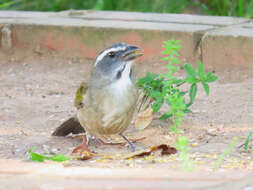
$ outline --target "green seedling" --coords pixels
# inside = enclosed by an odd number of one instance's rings
[[[225,158],[225,157],[229,155],[234,147],[237,143],[238,142],[238,138],[236,136],[233,141],[225,151],[220,155],[213,168],[213,172],[214,171],[218,168],[219,168],[221,164]]]
[[[252,132],[250,132],[245,141],[244,148],[246,150],[248,150],[249,143],[250,139],[253,134],[253,130]]]
[[[170,126],[171,131],[179,133],[179,134],[184,132],[181,129],[182,120],[186,113],[191,112],[190,107],[193,104],[196,97],[198,88],[198,83],[202,85],[204,89],[206,94],[209,95],[210,91],[209,83],[216,81],[218,78],[210,72],[205,72],[203,64],[200,60],[198,63],[198,67],[196,70],[189,64],[185,64],[183,67],[186,73],[185,77],[180,78],[175,75],[180,69],[181,62],[178,58],[179,52],[181,46],[180,41],[169,40],[163,42],[164,51],[162,53],[166,56],[161,59],[167,62],[166,68],[168,72],[161,74],[147,73],[145,77],[138,79],[137,85],[142,89],[143,93],[142,102],[139,108],[140,111],[145,104],[144,109],[151,105],[154,113],[157,113],[164,104],[168,104],[169,108],[160,118],[162,120],[171,119],[172,123]],[[184,170],[191,171],[193,170],[193,164],[190,158],[189,154],[189,150],[188,139],[183,135],[178,135],[177,137],[176,148],[180,151],[179,156]],[[188,91],[182,91],[180,88],[181,85],[186,85],[190,86]],[[186,101],[186,95],[190,96],[189,97],[189,102]]]
[[[61,162],[66,161],[71,159],[71,158],[61,154],[57,154],[52,156],[48,156],[36,153],[35,151],[34,153],[34,147],[33,147],[28,151],[29,155],[29,159],[32,161],[43,162],[46,160],[50,160],[52,161]]]
[[[186,137],[182,135],[183,136],[179,136],[176,142],[176,148],[179,152],[180,150],[179,157],[180,158],[183,170],[188,171],[192,171],[194,169],[192,159],[191,161],[190,156],[188,152],[189,152],[189,145],[187,137]]]
[[[160,74],[147,73],[145,77],[139,79],[137,84],[143,91],[143,102],[140,107],[146,103],[146,105],[152,105],[153,112],[156,113],[159,111],[163,104],[166,104],[171,108],[159,118],[162,120],[165,120],[169,118],[172,118],[173,125],[171,125],[171,130],[175,131],[179,130],[181,125],[182,119],[186,113],[191,112],[189,108],[194,102],[196,97],[198,88],[198,84],[201,83],[207,95],[211,92],[208,84],[217,80],[217,76],[215,76],[210,72],[205,73],[203,63],[199,60],[197,71],[189,64],[185,64],[183,67],[187,75],[183,78],[175,77],[175,73],[180,70],[180,65],[182,65],[178,58],[179,54],[178,52],[181,46],[180,41],[169,40],[164,42],[163,46],[165,50],[161,53],[166,56],[161,59],[167,62],[166,68],[168,72],[158,75]],[[191,85],[188,91],[182,91],[179,87],[185,84]],[[188,93],[189,97],[189,102],[187,102],[185,97]]]

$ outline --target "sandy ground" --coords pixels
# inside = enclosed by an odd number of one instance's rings
[[[24,61],[0,62],[0,158],[28,160],[27,152],[31,147],[35,147],[35,150],[41,153],[56,152],[54,153],[70,154],[73,148],[81,143],[81,139],[75,139],[68,137],[52,137],[50,133],[65,120],[76,113],[73,104],[74,93],[81,81],[88,78],[91,64],[85,64],[83,60],[64,60],[60,61],[56,58],[49,59],[41,59],[34,61]],[[182,127],[190,141],[190,156],[196,169],[210,170],[216,161],[219,154],[223,152],[232,142],[234,137],[238,137],[239,141],[221,167],[223,169],[230,169],[253,170],[253,157],[252,150],[246,151],[239,147],[244,141],[250,131],[253,131],[253,78],[244,77],[244,80],[239,81],[224,79],[227,78],[219,74],[220,80],[211,85],[211,92],[209,97],[206,96],[202,88],[200,87],[195,104],[191,107],[193,112],[185,117]],[[144,159],[138,159],[133,161],[97,160],[93,159],[85,162],[77,161],[71,161],[68,165],[85,165],[107,167],[119,167],[123,166],[146,167],[160,167],[177,168],[181,167],[178,154],[173,156],[157,157],[151,157]],[[167,122],[155,119],[149,127],[142,131],[138,131],[131,126],[127,133],[133,137],[147,137],[142,141],[135,144],[139,147],[147,147],[163,143],[174,145],[175,136],[169,131]],[[129,151],[128,147],[91,144],[91,149],[98,152],[125,153]],[[151,72],[155,72],[154,68]],[[241,75],[238,71],[237,75]]]

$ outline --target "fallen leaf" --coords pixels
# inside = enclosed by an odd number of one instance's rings
[[[136,119],[135,123],[135,127],[140,130],[143,130],[144,129],[152,122],[153,118],[153,111],[151,107],[148,107],[147,109],[143,111],[138,113]]]
[[[40,162],[44,162],[45,160],[49,160],[53,161],[60,162],[66,161],[71,159],[71,158],[61,154],[57,154],[52,156],[48,156],[41,154],[37,154],[39,153],[34,152],[34,148],[33,147],[28,151],[30,160]]]
[[[126,159],[141,157],[150,155],[150,154],[159,150],[161,150],[161,155],[168,155],[177,153],[177,150],[175,148],[165,144],[161,144],[161,145],[151,147],[151,148],[144,150],[137,151],[132,153],[127,154],[122,156],[121,158]]]
[[[120,154],[112,155],[114,154],[109,154],[101,153],[103,154],[89,152],[85,151],[78,155],[79,156],[74,157],[74,159],[81,160],[87,160],[96,157],[103,157],[101,158],[97,158],[97,160],[107,160],[105,159],[115,160],[130,159],[142,157],[151,155],[151,154],[156,152],[160,154],[161,156],[166,155],[174,154],[178,152],[177,151],[176,148],[170,146],[165,144],[161,144],[161,145],[151,147],[151,148],[141,150],[125,154]],[[159,151],[161,152],[158,152]]]

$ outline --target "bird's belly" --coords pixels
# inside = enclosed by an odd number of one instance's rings
[[[78,111],[78,117],[83,127],[91,134],[95,136],[98,134],[120,134],[124,132],[127,128],[132,120],[136,105],[137,97],[137,91],[134,86],[131,88],[129,88],[127,92],[123,94],[111,93],[107,93],[103,94],[103,100],[98,104],[94,101],[94,105],[90,105]],[[96,101],[96,99],[93,100]]]

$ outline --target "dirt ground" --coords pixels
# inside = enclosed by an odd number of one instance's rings
[[[56,127],[71,116],[75,114],[75,109],[73,105],[74,94],[81,81],[88,78],[91,64],[78,59],[74,60],[62,60],[58,58],[46,59],[41,58],[34,61],[0,60],[0,67],[0,158],[28,160],[27,151],[33,146],[38,153],[47,153],[51,152],[65,154],[69,155],[74,147],[81,143],[81,139],[76,139],[68,137],[52,137],[51,134]],[[246,77],[242,80],[230,80],[219,73],[220,80],[212,84],[209,97],[206,96],[201,86],[198,92],[196,101],[192,108],[193,112],[185,117],[182,127],[190,141],[190,157],[196,170],[211,170],[217,160],[217,158],[232,142],[235,136],[240,140],[221,166],[220,170],[230,169],[253,170],[253,154],[252,149],[245,151],[239,147],[244,141],[250,131],[253,131],[253,78]],[[68,165],[78,165],[108,167],[119,167],[123,166],[136,167],[165,167],[177,169],[182,166],[179,161],[179,155],[171,155],[173,156],[155,157],[149,157],[132,160],[117,160],[93,159],[85,161],[70,161]],[[174,145],[175,136],[169,131],[167,122],[155,119],[149,127],[142,131],[130,127],[126,134],[132,137],[146,137],[146,139],[136,143],[137,147],[147,147],[163,143]],[[91,143],[91,149],[97,152],[120,153],[125,153],[129,151],[128,147],[116,145],[99,145]],[[226,75],[231,76],[234,74],[228,73]],[[156,72],[154,67],[151,72]],[[234,75],[240,75],[239,71]]]

